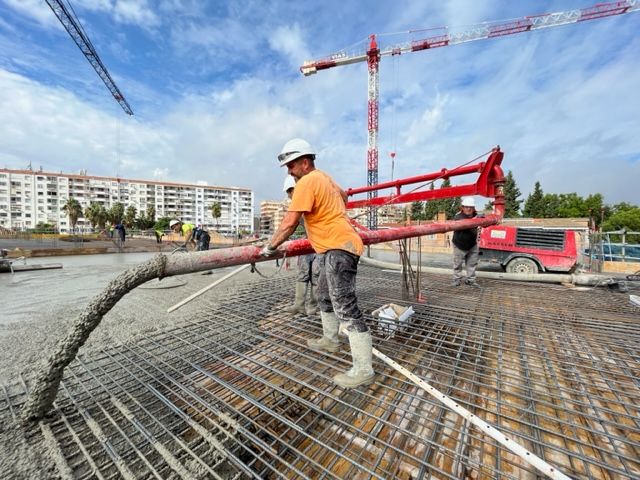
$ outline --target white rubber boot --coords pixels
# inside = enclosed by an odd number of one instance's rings
[[[309,281],[309,300],[306,307],[306,315],[315,315],[318,311],[318,307],[317,298],[315,292],[315,288]]]
[[[284,308],[285,312],[292,313],[298,313],[305,314],[304,301],[305,297],[306,283],[302,282],[296,282],[295,297],[294,304]]]
[[[351,369],[344,373],[333,376],[334,383],[344,388],[354,388],[364,384],[369,384],[373,382],[375,375],[372,366],[372,340],[370,331],[362,332],[349,331],[348,333],[351,350],[353,365]]]
[[[316,350],[324,350],[330,352],[338,352],[340,345],[338,338],[338,332],[339,322],[334,312],[322,312],[321,310],[320,314],[323,330],[323,335],[321,338],[311,339],[307,341],[309,347]]]

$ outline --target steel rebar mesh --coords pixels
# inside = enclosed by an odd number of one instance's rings
[[[179,320],[174,328],[135,343],[103,350],[101,354],[78,358],[67,370],[52,416],[40,424],[53,433],[59,459],[77,478],[498,478],[537,478],[537,471],[387,366],[374,360],[377,376],[374,385],[347,392],[332,384],[332,375],[351,366],[347,342],[337,354],[324,354],[307,349],[306,340],[322,331],[317,317],[285,315],[282,308],[291,295],[293,279],[289,276],[254,283],[233,293],[223,305],[199,298],[200,316]],[[409,324],[391,332],[371,320],[376,347],[570,477],[587,479],[636,478],[640,475],[640,357],[636,351],[640,336],[639,314],[624,295],[600,289],[579,292],[556,286],[519,285],[498,281],[484,281],[481,289],[445,287],[445,278],[426,274],[422,280],[424,303],[412,303],[415,313]],[[395,273],[361,267],[358,279],[359,304],[368,313],[387,302],[410,304],[401,298],[399,275]],[[14,417],[26,394],[27,385],[5,385],[0,396],[0,418]],[[34,442],[42,433],[33,430]]]

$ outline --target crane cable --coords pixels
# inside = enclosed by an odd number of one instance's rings
[[[394,101],[392,107],[392,122],[391,143],[392,149],[390,154],[391,158],[391,180],[394,180],[394,175],[395,159],[397,144],[397,103],[398,102]],[[392,91],[397,91],[399,84],[399,59],[395,56],[393,64],[393,80]]]

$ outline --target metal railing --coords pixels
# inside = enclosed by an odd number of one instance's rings
[[[591,271],[601,271],[602,267],[602,262],[606,261],[621,262],[636,262],[640,263],[640,232],[632,232],[624,230],[605,232],[594,232],[589,235],[589,248],[584,252],[588,259],[588,264]]]

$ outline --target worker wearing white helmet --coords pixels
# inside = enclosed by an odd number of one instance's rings
[[[294,232],[303,214],[308,238],[316,253],[319,273],[317,293],[323,332],[322,338],[308,340],[309,347],[336,353],[340,347],[338,336],[339,330],[347,332],[354,366],[346,372],[334,376],[334,382],[344,388],[353,388],[373,381],[371,334],[357,303],[355,283],[359,258],[363,251],[363,242],[346,215],[346,193],[325,173],[315,168],[315,151],[307,141],[297,138],[286,143],[278,157],[281,166],[286,166],[288,171],[297,181],[289,209],[280,226],[262,252],[264,256],[276,255],[276,248]]]
[[[290,175],[287,175],[284,182],[283,188],[283,192],[287,194],[290,200],[293,194],[293,190],[295,187],[296,182],[294,177]]]
[[[477,241],[478,233],[478,229],[475,227],[468,229],[455,231],[452,238],[453,248],[453,286],[460,286],[463,278],[463,266],[466,266],[466,278],[463,282],[468,285],[478,287],[475,271],[479,260],[479,249]],[[475,207],[475,202],[473,197],[462,197],[460,211],[455,215],[454,220],[461,220],[476,217],[477,213]]]
[[[289,313],[295,313],[311,315],[316,314],[318,310],[316,294],[317,282],[319,273],[316,267],[317,262],[314,262],[316,254],[310,254],[298,256],[297,261],[297,273],[294,303],[284,309]],[[287,175],[284,182],[283,190],[287,195],[290,202],[292,198],[296,182],[293,176]],[[303,239],[306,235],[304,228],[304,222],[300,220],[300,224],[297,228],[297,233],[301,233]],[[307,293],[310,295],[307,303]]]
[[[185,238],[184,244],[182,246],[187,249],[190,243],[195,249],[196,245],[193,235],[195,226],[190,223],[185,223],[180,220],[176,219],[172,219],[169,223],[169,227],[174,233],[178,233]]]

